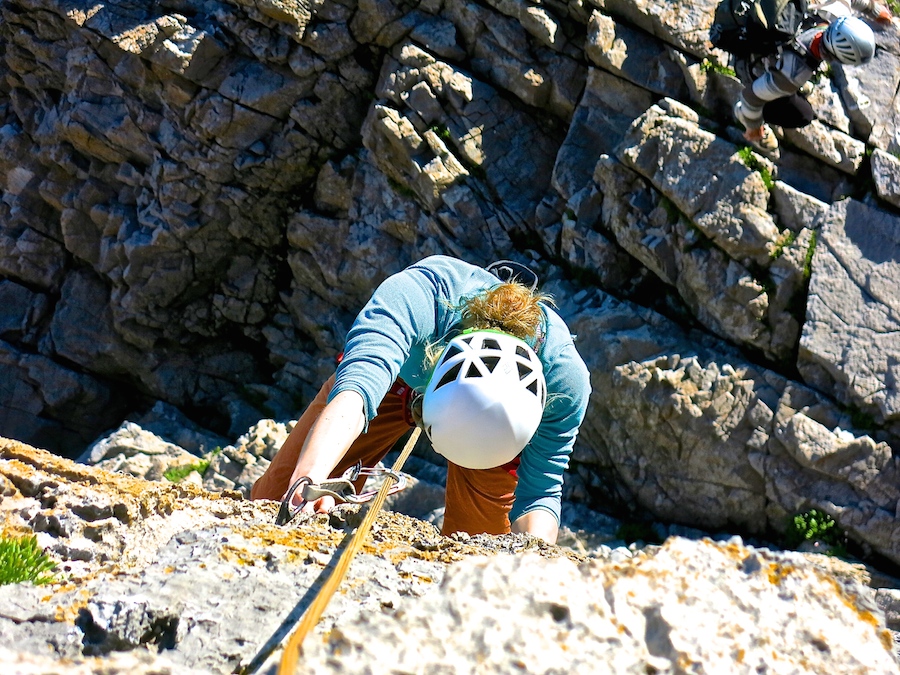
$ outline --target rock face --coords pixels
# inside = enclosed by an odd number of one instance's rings
[[[748,549],[737,543],[718,544],[673,538],[651,557],[622,564],[594,562],[579,567],[564,558],[549,561],[532,555],[468,559],[451,567],[438,590],[406,610],[389,617],[366,615],[331,633],[325,642],[311,641],[303,666],[320,673],[368,673],[387,661],[411,672],[496,673],[526,669],[535,672],[598,671],[616,673],[736,672],[790,672],[897,673],[890,636],[873,624],[873,606],[808,565],[784,556]],[[870,646],[860,651],[860,639]]]
[[[54,0],[6,0],[0,11],[0,434],[151,478],[160,470],[159,451],[141,452],[141,431],[155,435],[178,462],[210,461],[206,487],[247,492],[289,425],[331,370],[355,313],[381,279],[428,254],[452,254],[478,264],[511,257],[536,267],[575,332],[593,377],[594,397],[573,458],[567,496],[694,526],[775,532],[798,509],[816,507],[833,516],[858,544],[900,562],[897,465],[900,431],[897,365],[897,270],[900,37],[896,24],[878,30],[875,61],[861,68],[837,66],[817,79],[810,97],[819,119],[803,130],[785,130],[774,162],[745,147],[729,110],[740,85],[706,39],[716,0],[548,2],[220,2],[216,0],[88,5]]]
[[[669,320],[610,299],[598,308],[578,313],[572,326],[579,336],[579,347],[589,358],[594,385],[592,422],[582,430],[589,451],[576,450],[576,469],[590,489],[609,500],[636,500],[667,520],[691,523],[714,530],[736,525],[752,533],[783,529],[788,516],[814,506],[832,514],[842,527],[895,561],[900,547],[895,519],[900,465],[888,443],[855,430],[852,415],[816,391],[761,368],[733,354],[694,343]]]
[[[857,202],[844,202],[829,211],[823,224],[813,277],[810,281],[807,317],[800,346],[801,352],[798,364],[804,378],[819,389],[834,392],[839,401],[871,413],[877,421],[894,420],[900,410],[900,361],[900,300],[895,282],[900,272],[900,231],[890,219],[883,218],[880,212]],[[835,367],[837,353],[842,367]]]
[[[336,550],[361,520],[356,507],[285,528],[274,525],[277,502],[249,502],[236,492],[210,493],[190,484],[148,481],[81,465],[3,438],[0,442],[0,477],[5,488],[0,506],[0,528],[7,535],[36,531],[39,544],[60,562],[59,583],[47,587],[24,584],[4,586],[0,598],[0,635],[5,646],[44,656],[50,648],[57,659],[104,655],[126,651],[160,650],[168,661],[202,672],[232,672],[238,665],[248,665],[274,635],[282,639],[307,607],[337,561]],[[553,558],[567,553],[524,535],[497,540],[484,536],[470,541],[440,537],[434,526],[396,514],[381,514],[366,550],[355,558],[343,592],[333,599],[319,626],[320,632],[351,615],[398,607],[440,582],[447,564],[467,556],[534,550]]]
[[[664,545],[619,555],[600,549],[589,558],[524,535],[441,537],[433,525],[394,513],[383,512],[314,631],[306,638],[298,672],[381,672],[386,661],[406,672],[494,673],[526,668],[534,672],[601,670],[619,673],[678,673],[690,668],[707,672],[900,673],[882,607],[891,612],[894,589],[874,592],[863,569],[822,556],[747,547],[737,537],[724,542],[671,537]],[[53,584],[7,584],[0,593],[0,659],[18,675],[48,675],[62,668],[73,673],[229,673],[248,666],[254,672],[275,673],[284,640],[321,588],[362,516],[356,505],[280,527],[273,524],[277,503],[243,500],[239,492],[211,493],[191,485],[149,481],[78,464],[10,440],[0,439],[0,528],[7,536],[32,530],[59,565]]]

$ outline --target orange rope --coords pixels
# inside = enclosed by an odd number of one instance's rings
[[[360,549],[386,498],[395,479],[391,477],[385,480],[369,508],[364,520],[357,530],[348,546],[344,551],[335,568],[304,615],[300,623],[286,644],[278,670],[278,675],[295,675],[296,667],[304,638],[317,623],[348,570],[353,558]],[[393,473],[399,472],[418,440],[421,429],[416,426],[392,468]]]

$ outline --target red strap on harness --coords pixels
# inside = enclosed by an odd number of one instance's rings
[[[520,456],[514,457],[514,459],[507,463],[500,466],[500,468],[504,469],[508,474],[512,476],[517,478],[517,470],[520,464]]]
[[[389,393],[393,394],[401,398],[402,402],[402,408],[405,422],[411,427],[415,425],[411,412],[411,401],[414,394],[414,389],[398,377],[389,390]]]
[[[822,46],[822,41],[824,32],[819,32],[813,39],[810,45],[809,52],[816,58],[820,60],[824,60],[821,52]]]

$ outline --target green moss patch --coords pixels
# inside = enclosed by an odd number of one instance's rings
[[[196,463],[172,467],[166,470],[163,475],[168,480],[175,483],[179,482],[187,477],[191,472],[196,471],[203,477],[210,464],[210,459],[202,459]]]
[[[774,180],[771,173],[765,164],[758,157],[752,147],[748,146],[744,146],[738,150],[738,155],[744,165],[750,169],[759,172],[762,178],[764,184],[769,191],[774,187]]]

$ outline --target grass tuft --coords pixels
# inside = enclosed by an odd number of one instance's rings
[[[432,126],[431,125],[430,130],[434,132],[440,139],[446,143],[451,142],[453,139],[452,135],[448,128],[444,125],[440,124],[436,124]]]
[[[388,183],[393,190],[399,194],[410,199],[415,200],[417,199],[417,194],[413,189],[389,176],[387,178]]]
[[[870,414],[861,410],[854,406],[849,406],[848,411],[850,416],[851,422],[855,427],[863,429],[874,429],[877,425],[875,418]]]
[[[38,585],[51,583],[54,579],[50,573],[56,569],[56,565],[39,546],[34,535],[22,537],[0,537],[0,585],[28,582]]]
[[[752,147],[748,146],[744,146],[738,150],[738,155],[742,162],[751,170],[759,172],[762,178],[764,184],[769,191],[774,187],[774,181],[770,171],[762,161],[758,157]]]
[[[770,258],[774,260],[782,256],[785,248],[789,247],[796,239],[796,234],[789,230],[785,230],[779,237],[773,250],[770,254]]]
[[[817,240],[817,231],[812,231],[809,243],[804,260],[803,275],[804,280],[808,281],[811,277],[812,267],[812,263],[815,251]]]
[[[709,59],[704,59],[700,64],[701,71],[706,72],[710,71],[733,77],[737,77],[735,70],[731,67],[719,65],[719,63]]]
[[[658,206],[665,211],[668,221],[672,223],[677,222],[681,216],[681,212],[671,199],[661,194]]]

